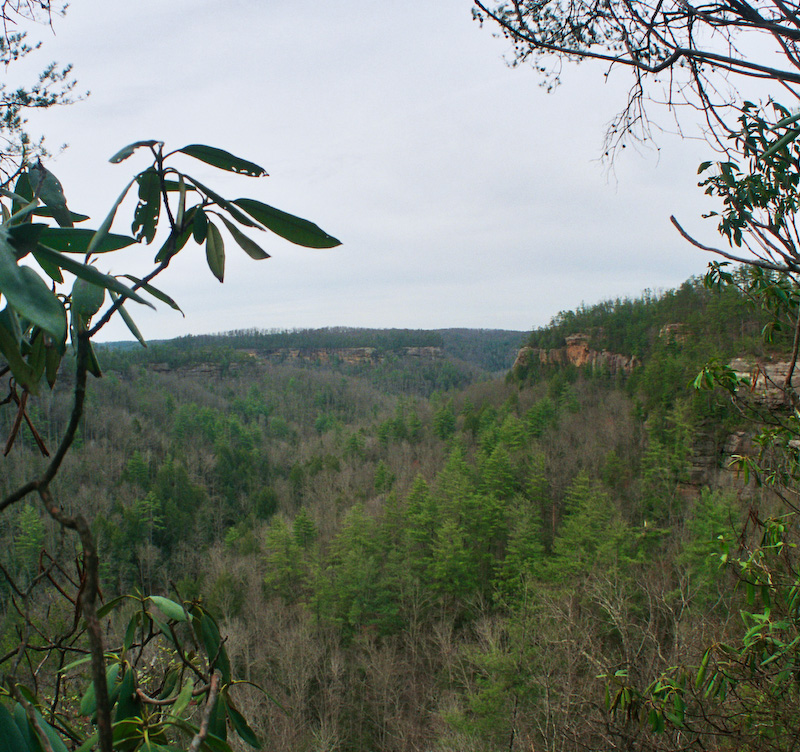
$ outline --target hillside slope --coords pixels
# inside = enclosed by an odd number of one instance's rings
[[[678,291],[563,314],[529,340],[539,351],[563,348],[566,336],[584,333],[587,346],[637,357],[628,372],[536,360],[509,378],[489,378],[494,363],[513,362],[512,333],[372,333],[332,330],[310,333],[254,333],[162,343],[144,352],[111,347],[100,354],[107,375],[93,384],[77,447],[59,479],[59,496],[68,508],[79,507],[96,520],[106,597],[130,591],[197,597],[222,617],[229,653],[242,675],[268,689],[276,704],[240,689],[236,702],[269,748],[285,751],[326,746],[344,750],[559,749],[663,750],[691,743],[691,732],[654,728],[629,715],[606,713],[606,675],[643,685],[671,666],[700,661],[709,641],[723,640],[749,602],[735,586],[735,574],[712,557],[721,547],[748,541],[742,526],[755,502],[766,515],[773,499],[726,468],[732,433],[743,430],[742,417],[710,392],[696,392],[689,385],[708,355],[778,354],[778,338],[767,352],[758,342],[759,321],[743,299],[690,282]],[[44,633],[53,629],[59,608],[45,608],[54,594],[40,574],[45,549],[69,575],[79,559],[35,508],[25,505],[2,517],[3,623],[0,654],[14,654],[19,616],[11,600],[12,579]],[[5,462],[0,492],[20,484],[42,460],[29,434],[23,434]],[[49,444],[68,418],[69,402],[58,392],[33,402],[29,414]],[[267,358],[267,343],[276,349],[377,348],[384,360]],[[55,681],[57,665],[37,668],[39,684]],[[401,352],[406,347],[442,348],[428,358]],[[1,413],[0,435],[10,431],[9,415]]]

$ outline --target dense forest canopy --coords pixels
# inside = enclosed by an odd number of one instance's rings
[[[768,313],[761,309],[737,287],[709,289],[703,277],[689,279],[676,289],[658,292],[647,291],[637,298],[609,300],[570,311],[564,311],[553,317],[548,326],[532,331],[528,343],[531,347],[548,349],[562,347],[567,336],[580,333],[590,336],[590,345],[595,349],[645,357],[650,353],[664,327],[679,322],[684,335],[707,349],[707,358],[717,354],[732,358],[738,350],[761,354],[765,346],[761,333],[769,318]],[[784,332],[772,343],[775,351],[785,353],[791,346],[791,333]],[[743,268],[739,273],[745,279],[748,273]]]
[[[444,352],[426,365],[405,356],[352,369],[342,362],[231,359],[237,345],[270,333],[198,338],[208,370],[159,369],[159,357],[186,349],[187,340],[160,343],[151,364],[124,347],[98,351],[106,373],[91,393],[74,452],[59,479],[59,493],[91,514],[104,565],[101,572],[104,599],[135,590],[176,601],[202,596],[202,608],[219,616],[233,671],[267,690],[271,701],[241,685],[225,696],[266,748],[291,750],[324,746],[348,750],[591,748],[658,751],[699,743],[709,731],[707,712],[738,718],[740,696],[704,698],[703,691],[663,690],[682,711],[681,725],[666,727],[656,699],[646,700],[657,715],[609,714],[604,698],[646,683],[684,661],[698,666],[710,642],[733,639],[738,613],[759,613],[716,554],[749,542],[743,526],[754,503],[766,514],[776,499],[726,467],[731,454],[744,447],[749,424],[724,400],[695,392],[689,384],[703,364],[701,344],[718,336],[719,350],[744,357],[763,356],[757,337],[763,322],[743,294],[690,281],[675,291],[563,314],[531,341],[559,345],[570,331],[617,332],[638,320],[630,339],[600,340],[599,344],[643,342],[640,366],[627,377],[561,365],[499,379],[479,366],[481,347],[492,352],[507,335],[462,331],[450,335],[475,356],[469,369],[447,352],[447,332],[432,333]],[[42,580],[74,577],[77,550],[37,508],[26,504],[11,509],[0,521],[4,555],[2,654],[12,653],[27,620],[43,631],[69,615],[50,598]],[[56,394],[43,394],[29,409],[43,441],[50,443],[68,418],[68,403]],[[12,487],[43,462],[30,433],[22,432],[7,459],[1,485]],[[761,744],[765,718],[774,708],[748,697],[751,724],[725,723],[730,738]],[[332,331],[324,335],[356,347],[395,335]],[[47,716],[58,731],[91,722],[76,706],[71,716]],[[47,693],[58,667],[46,664],[28,680]],[[666,324],[682,324],[692,337],[665,340],[657,335]],[[59,674],[66,690],[81,683],[85,665]],[[137,607],[133,601],[110,624],[110,641]],[[138,680],[150,697],[166,690],[140,671]],[[321,342],[317,333],[292,332],[295,345]],[[796,727],[774,725],[776,750]],[[441,388],[443,370],[460,374],[455,384]],[[3,413],[2,436],[12,427]]]
[[[320,329],[234,331],[222,334],[189,336],[173,340],[150,343],[147,349],[131,348],[131,343],[105,343],[105,362],[110,370],[121,370],[133,364],[163,364],[168,368],[184,368],[213,362],[219,365],[241,364],[255,357],[276,362],[333,362],[349,374],[363,373],[373,380],[385,383],[393,382],[401,392],[414,388],[422,394],[464,385],[481,374],[506,372],[511,366],[526,335],[519,331],[454,329],[431,330],[377,329],[335,327]]]

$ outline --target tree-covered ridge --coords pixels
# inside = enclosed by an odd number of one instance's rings
[[[150,343],[147,349],[133,348],[126,343],[110,343],[102,346],[102,366],[120,376],[132,368],[140,367],[187,371],[196,368],[217,372],[251,368],[257,362],[269,362],[335,371],[344,375],[364,377],[377,387],[395,394],[430,396],[433,392],[459,388],[494,374],[506,372],[512,365],[525,334],[517,331],[460,329],[428,330],[327,328],[314,330],[270,331],[251,330],[215,335],[200,335]]]
[[[753,305],[753,301],[739,289],[733,286],[708,288],[704,278],[691,278],[675,289],[656,293],[647,291],[637,298],[617,299],[558,313],[547,326],[533,331],[528,342],[530,347],[546,349],[563,347],[566,336],[580,333],[589,335],[591,348],[632,355],[644,359],[650,355],[667,327],[677,324],[679,335],[684,341],[705,349],[706,357],[730,357],[742,353],[762,354],[765,346],[761,333],[768,320],[768,313]],[[789,352],[792,340],[779,336],[774,343],[774,351]],[[736,273],[745,281],[751,273],[742,270]]]
[[[439,333],[434,331],[403,329],[377,329],[338,327],[326,327],[313,329],[269,330],[250,329],[230,331],[222,334],[189,336],[172,340],[171,344],[178,349],[189,349],[223,341],[232,347],[267,352],[282,349],[334,349],[358,347],[370,347],[383,350],[400,350],[406,347],[442,347],[443,341]]]
[[[722,634],[738,596],[708,555],[733,536],[744,507],[719,485],[733,476],[715,466],[701,479],[690,475],[695,439],[702,431],[687,382],[662,379],[671,399],[649,409],[631,386],[575,372],[552,372],[525,386],[486,378],[432,396],[388,390],[369,375],[249,359],[237,367],[205,374],[142,368],[134,361],[98,380],[78,436],[79,451],[67,461],[61,482],[66,496],[95,514],[105,597],[136,588],[158,595],[204,596],[204,607],[219,614],[234,668],[269,691],[276,705],[238,691],[235,700],[267,747],[288,750],[324,743],[348,750],[528,749],[555,744],[565,750],[595,748],[658,750],[659,738],[633,722],[610,721],[603,708],[604,683],[597,675],[625,669],[633,680],[666,669],[681,651],[702,655],[704,634]],[[37,509],[24,506],[4,519],[5,565],[24,583],[38,576],[42,550],[73,556]],[[67,419],[67,405],[45,397],[31,413],[46,440]],[[37,461],[34,441],[22,432],[1,483],[12,483]],[[11,651],[20,619],[5,596],[3,633]]]
[[[372,348],[379,354],[401,354],[409,349],[426,348],[437,348],[450,357],[477,365],[487,371],[508,370],[525,336],[524,332],[508,330],[458,328],[430,330],[413,329],[380,329],[341,327],[327,327],[318,329],[264,330],[258,329],[236,330],[219,334],[193,335],[152,343],[151,352],[138,352],[128,356],[139,361],[174,358],[194,355],[195,359],[226,351],[244,351],[266,355],[277,352],[295,350],[299,352],[361,348]],[[128,343],[110,343],[107,347],[114,349],[130,349]]]

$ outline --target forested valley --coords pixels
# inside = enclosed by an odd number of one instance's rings
[[[797,641],[794,601],[763,603],[768,594],[737,564],[766,519],[787,509],[734,459],[758,454],[752,417],[697,378],[710,363],[776,363],[789,357],[793,340],[779,328],[763,339],[771,319],[734,285],[715,287],[693,278],[678,289],[564,312],[535,332],[370,330],[248,331],[138,345],[97,346],[102,378],[92,380],[76,444],[53,483],[61,504],[94,520],[105,603],[130,592],[198,603],[217,617],[233,673],[244,681],[229,693],[247,723],[227,740],[236,749],[252,730],[266,750],[649,750],[685,748],[710,734],[735,740],[703,748],[736,749],[743,739],[775,739],[775,749],[796,733],[795,687],[777,695],[764,687],[773,669],[793,672]],[[19,668],[42,696],[80,697],[88,666],[36,660],[35,646],[70,630],[79,613],[63,592],[81,581],[80,546],[35,505],[25,501],[0,516],[2,544],[2,655],[13,654],[25,634],[27,664]],[[26,409],[36,433],[15,424],[14,410],[0,411],[0,437],[15,436],[0,477],[0,497],[27,481],[45,462],[39,445],[54,446],[70,416],[70,374],[64,368],[57,388],[30,399]],[[742,619],[750,634],[791,646],[743,679],[735,671],[750,660],[740,643]],[[170,695],[161,681],[175,655],[154,650],[138,679],[146,693]],[[124,627],[137,600],[109,610],[108,644],[133,644]],[[50,719],[57,728],[88,722],[84,717]],[[729,668],[710,646],[729,645]],[[771,397],[752,390],[753,411]]]

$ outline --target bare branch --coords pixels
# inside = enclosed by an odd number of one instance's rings
[[[210,686],[199,729],[197,733],[193,738],[187,752],[199,752],[200,747],[207,736],[210,718],[215,706],[221,677],[220,673],[215,672],[211,677]]]
[[[777,264],[757,259],[736,256],[720,249],[704,245],[690,236],[681,226],[674,216],[670,216],[671,221],[683,238],[699,249],[719,255],[734,262],[779,272],[784,273],[800,272],[800,267],[796,268],[791,268]]]

